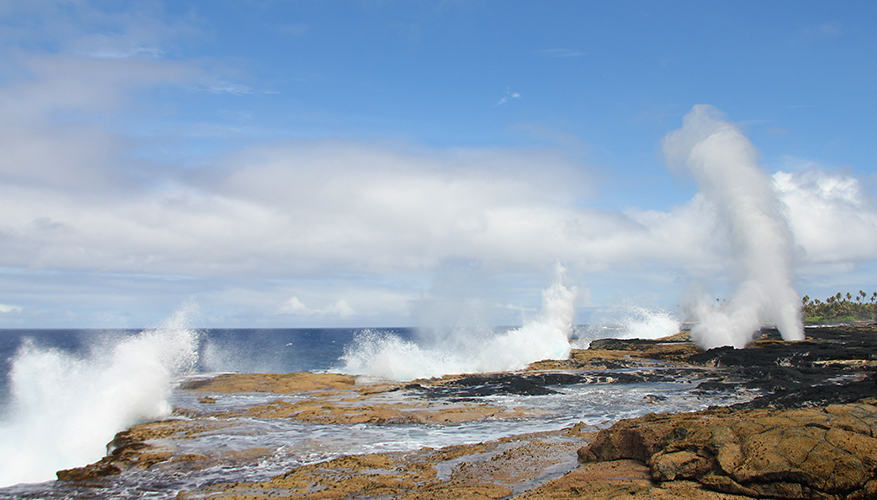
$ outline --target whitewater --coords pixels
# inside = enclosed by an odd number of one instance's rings
[[[593,338],[618,337],[656,338],[677,332],[680,325],[665,311],[651,311],[633,306],[612,312],[613,325],[574,326],[575,289],[565,285],[563,268],[558,268],[553,283],[544,291],[540,315],[519,327],[477,331],[464,326],[438,334],[415,329],[199,330],[188,327],[186,310],[180,311],[159,328],[141,331],[5,331],[6,340],[17,336],[19,343],[8,357],[0,441],[0,498],[60,498],[88,496],[88,491],[54,480],[56,471],[100,461],[116,433],[138,423],[180,417],[186,410],[203,411],[205,406],[195,395],[178,387],[181,382],[229,372],[338,372],[367,378],[402,381],[448,374],[513,371],[543,359],[565,359],[573,348],[585,348]],[[288,421],[241,419],[221,431],[176,444],[180,453],[209,453],[222,449],[240,452],[257,447],[275,450],[261,461],[162,477],[161,470],[126,472],[104,496],[139,498],[146,487],[154,498],[172,498],[181,489],[221,480],[266,478],[296,466],[345,454],[410,450],[470,443],[535,431],[556,430],[582,421],[594,426],[655,410],[642,405],[644,395],[661,393],[666,411],[689,411],[705,407],[711,402],[691,393],[692,386],[683,384],[575,385],[546,396],[494,395],[484,399],[509,407],[539,409],[540,418],[486,420],[439,427],[432,425],[322,425]],[[210,411],[233,411],[279,399],[294,401],[297,397],[247,393],[222,396]]]
[[[482,401],[523,412],[516,418],[483,419],[438,426],[424,423],[332,425],[300,422],[292,419],[230,418],[222,428],[174,442],[176,453],[217,455],[270,449],[258,459],[225,461],[216,466],[185,472],[164,472],[160,466],[127,471],[99,492],[53,479],[57,470],[79,467],[101,460],[115,434],[139,423],[216,412],[244,415],[247,408],[275,400],[293,402],[302,395],[242,393],[203,398],[179,387],[183,382],[227,372],[250,373],[331,372],[356,375],[358,382],[403,381],[461,373],[514,372],[540,360],[561,360],[598,338],[619,337],[654,339],[677,333],[682,325],[669,313],[622,303],[588,326],[575,326],[575,288],[566,283],[566,270],[558,263],[552,283],[543,291],[540,314],[516,328],[495,328],[474,322],[409,329],[265,330],[195,330],[187,324],[192,311],[182,310],[158,328],[138,332],[120,331],[4,332],[0,359],[4,360],[3,411],[0,426],[0,498],[67,498],[71,497],[174,498],[179,491],[222,481],[263,479],[301,465],[353,453],[412,450],[466,444],[530,432],[556,430],[581,422],[594,428],[652,411],[671,412],[691,411],[752,396],[745,394],[710,394],[693,390],[692,382],[612,384],[579,383],[555,388],[545,395],[481,394]],[[727,233],[737,286],[727,304],[714,304],[704,293],[686,305],[688,315],[695,323],[690,336],[704,348],[745,345],[766,321],[775,323],[786,341],[804,338],[793,263],[794,239],[769,177],[759,168],[753,144],[715,108],[699,104],[685,117],[682,128],[666,135],[663,145],[669,166],[694,177],[700,195],[715,206],[718,229]],[[401,391],[387,395],[388,400],[407,396]],[[642,402],[659,401],[657,409]]]

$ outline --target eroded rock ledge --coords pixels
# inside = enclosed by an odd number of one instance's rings
[[[756,498],[877,499],[877,399],[857,403],[796,410],[733,410],[723,409],[676,415],[648,415],[640,418],[620,421],[599,433],[592,442],[578,450],[580,461],[587,463],[633,460],[645,466],[651,479],[659,488],[669,482],[694,481],[707,490]]]

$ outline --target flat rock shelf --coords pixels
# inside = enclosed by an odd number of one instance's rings
[[[683,333],[660,341],[610,339],[593,341],[588,349],[574,350],[568,360],[539,362],[520,372],[449,376],[397,384],[327,373],[260,374],[229,374],[184,382],[179,391],[187,397],[172,419],[139,425],[117,435],[104,459],[88,466],[58,472],[56,495],[101,498],[136,471],[153,471],[162,481],[206,471],[201,481],[180,482],[175,494],[178,499],[357,499],[530,498],[534,499],[609,498],[685,498],[708,499],[774,498],[877,499],[877,326],[870,324],[807,329],[806,341],[783,342],[775,330],[767,329],[746,349],[717,348],[702,352]],[[572,423],[555,430],[536,430],[459,445],[350,453],[316,454],[298,463],[278,462],[277,470],[261,477],[228,480],[220,471],[252,463],[265,464],[278,454],[276,447],[243,446],[222,450],[189,446],[185,443],[248,421],[268,426],[272,421],[324,426],[374,426],[422,425],[432,433],[468,423],[562,420],[536,402],[578,387],[636,387],[642,406],[656,411],[613,421]],[[684,383],[684,402],[701,394],[712,404],[691,411],[661,413],[669,393],[642,389]],[[246,407],[223,405],[227,397],[253,397]]]

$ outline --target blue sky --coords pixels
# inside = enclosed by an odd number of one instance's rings
[[[877,290],[877,216],[874,163],[877,69],[877,6],[871,2],[773,2],[253,1],[100,2],[74,1],[0,2],[0,241],[0,327],[152,327],[189,302],[198,306],[195,326],[404,326],[417,324],[426,304],[450,297],[476,303],[486,322],[510,324],[537,313],[555,262],[566,265],[568,283],[577,287],[579,320],[626,302],[675,311],[695,283],[727,295],[735,274],[732,256],[709,205],[692,180],[667,170],[660,143],[697,103],[715,106],[750,139],[787,210],[796,241],[798,292],[821,298],[837,291]]]

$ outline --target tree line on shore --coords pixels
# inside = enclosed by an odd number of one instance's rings
[[[877,291],[869,295],[861,289],[855,296],[849,292],[845,294],[839,293],[824,300],[812,299],[807,295],[802,297],[804,322],[810,322],[838,321],[843,322],[866,321],[877,321]]]

